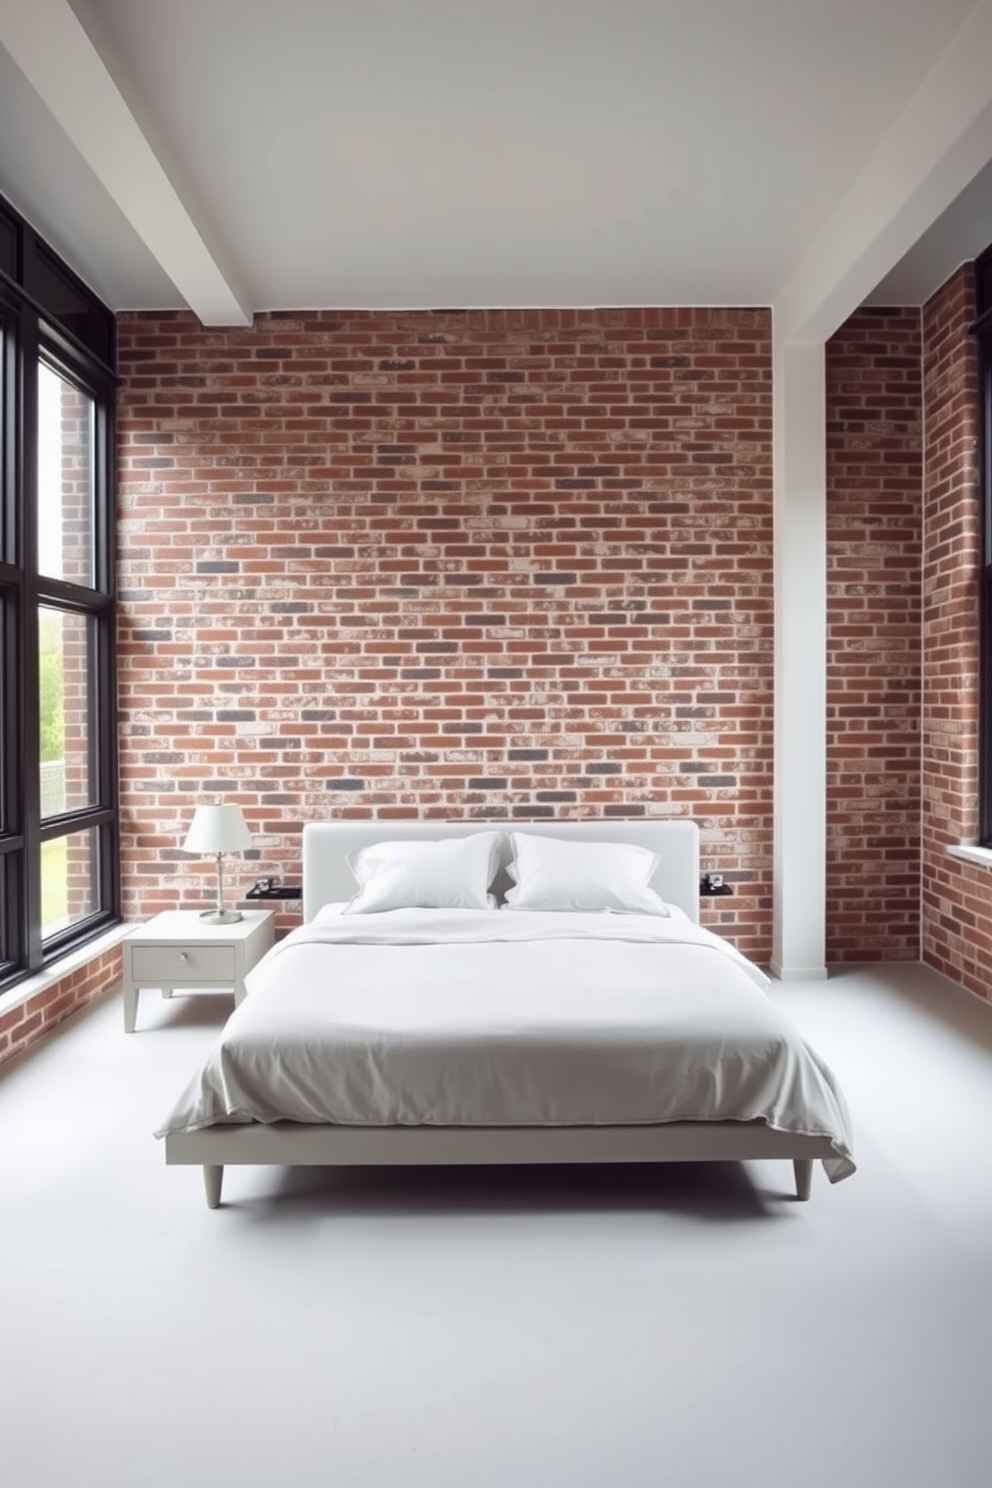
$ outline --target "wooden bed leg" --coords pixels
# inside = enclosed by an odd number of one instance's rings
[[[793,1163],[798,1201],[806,1201],[810,1198],[813,1168],[813,1159],[794,1159]]]
[[[203,1165],[203,1174],[208,1208],[214,1209],[220,1206],[221,1193],[224,1169],[222,1165]]]

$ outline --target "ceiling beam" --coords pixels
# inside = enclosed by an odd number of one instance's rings
[[[773,304],[776,339],[785,343],[826,341],[992,158],[992,0],[980,0],[936,61],[910,102],[881,141],[835,212],[825,223]]]
[[[173,184],[114,79],[67,0],[0,0],[0,41],[185,300],[204,325],[249,325],[253,319],[249,303],[208,243],[203,221],[198,221]]]

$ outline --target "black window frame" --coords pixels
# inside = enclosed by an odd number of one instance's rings
[[[0,351],[3,361],[0,390],[0,647],[0,994],[90,942],[121,919],[116,666],[116,483],[115,479],[116,327],[114,316],[18,213],[0,196]],[[38,549],[38,368],[42,362],[92,400],[93,550],[92,585],[41,574]],[[40,605],[91,620],[89,747],[91,766],[91,798],[89,804],[43,818],[41,801],[38,622]],[[86,832],[95,846],[91,912],[43,937],[41,851],[45,842]]]

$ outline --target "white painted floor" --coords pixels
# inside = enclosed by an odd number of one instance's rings
[[[817,1168],[810,1204],[793,1201],[791,1164],[610,1170],[364,1171],[229,1169],[222,1209],[207,1211],[198,1169],[167,1169],[153,1132],[231,1007],[221,996],[165,1000],[143,992],[136,1035],[124,1036],[119,1000],[111,997],[69,1023],[50,1041],[0,1073],[0,1476],[5,1488],[350,1488],[752,1488],[990,1488],[992,1472],[992,1008],[918,967],[842,973],[825,983],[776,986],[774,995],[838,1073],[852,1106],[859,1173],[833,1188]]]

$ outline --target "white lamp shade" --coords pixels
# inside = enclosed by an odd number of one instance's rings
[[[235,804],[210,804],[197,807],[183,849],[192,853],[217,853],[246,850],[253,845],[253,840],[240,807]]]

